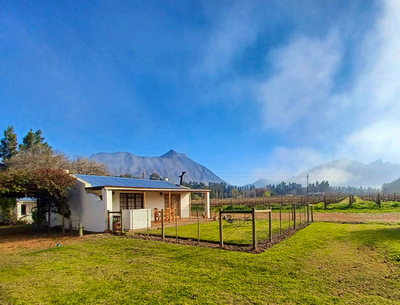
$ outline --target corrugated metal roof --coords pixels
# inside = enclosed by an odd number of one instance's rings
[[[167,181],[150,180],[140,179],[127,178],[117,177],[97,176],[87,175],[82,175],[76,174],[74,176],[88,183],[93,187],[102,187],[106,186],[123,187],[143,188],[166,189],[182,189],[186,190],[187,188],[183,187]]]

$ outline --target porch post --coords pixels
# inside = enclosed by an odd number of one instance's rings
[[[168,208],[169,207],[168,211],[169,215],[168,214],[169,223],[171,223],[172,206],[171,199],[171,192],[169,192],[169,204]]]
[[[205,192],[204,195],[205,207],[207,215],[207,218],[210,218],[210,194],[209,192]]]
[[[143,208],[146,209],[146,192],[143,192]]]
[[[108,190],[104,188],[102,190],[102,196],[105,210],[104,225],[104,230],[107,230],[108,228],[108,210],[112,211],[113,210],[112,195],[112,190]],[[83,225],[84,226],[85,226],[84,222]]]

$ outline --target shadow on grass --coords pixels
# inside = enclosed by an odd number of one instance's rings
[[[400,227],[397,225],[386,225],[380,228],[363,229],[352,231],[347,232],[348,236],[352,239],[362,243],[368,246],[373,246],[377,245],[381,243],[395,243],[395,242],[399,243],[400,248]],[[370,225],[364,225],[368,227]],[[383,226],[382,224],[378,226]]]
[[[41,226],[38,230],[38,228],[36,224],[28,224],[24,225],[17,225],[1,226],[0,229],[0,236],[6,236],[24,234],[31,234],[39,232],[43,232],[45,230],[45,226]]]

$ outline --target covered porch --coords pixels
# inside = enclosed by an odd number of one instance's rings
[[[88,192],[96,193],[104,203],[105,211],[105,218],[107,225],[106,231],[114,231],[116,222],[120,222],[121,229],[126,230],[133,230],[147,228],[159,224],[163,221],[166,223],[170,223],[184,219],[190,219],[191,215],[191,193],[202,193],[204,197],[204,211],[202,217],[206,218],[210,217],[210,190],[178,189],[138,189],[119,187],[103,187],[101,190],[97,189],[87,189]]]

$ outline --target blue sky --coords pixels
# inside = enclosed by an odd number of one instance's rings
[[[0,98],[1,104],[0,129],[13,124],[20,140],[31,129],[41,129],[50,145],[72,156],[88,156],[92,153],[126,151],[141,156],[159,156],[173,148],[205,166],[230,183],[243,184],[262,178],[283,179],[334,159],[347,158],[363,162],[371,162],[377,159],[399,163],[400,105],[400,41],[398,31],[400,27],[400,4],[397,0],[373,1],[305,1],[0,1]]]

